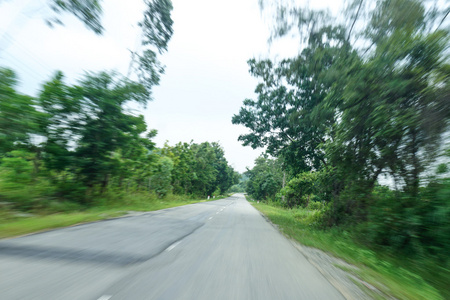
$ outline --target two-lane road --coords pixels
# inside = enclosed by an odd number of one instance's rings
[[[139,216],[122,218],[76,226],[28,236],[0,241],[0,299],[85,299],[89,300],[126,299],[225,299],[343,299],[342,295],[317,271],[292,244],[275,230],[239,193],[226,199],[190,205],[143,214]]]

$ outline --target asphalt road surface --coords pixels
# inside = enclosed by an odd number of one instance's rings
[[[243,195],[237,194],[226,199],[201,203],[147,213],[137,216],[120,218],[71,227],[28,236],[0,241],[0,300],[13,299],[85,299],[89,300],[140,299],[180,299],[209,300],[222,299],[226,300],[249,299],[344,299],[342,295],[318,272],[290,242],[276,231],[245,199]]]

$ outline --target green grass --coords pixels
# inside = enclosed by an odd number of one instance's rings
[[[16,220],[11,220],[4,223],[0,224],[0,238],[12,237],[56,228],[68,226],[81,223],[90,222],[103,219],[121,215],[124,212],[118,212],[114,211],[95,212],[97,213],[88,212],[62,213],[43,216],[37,216],[21,218]]]
[[[373,251],[363,246],[356,243],[352,238],[350,233],[339,229],[321,230],[314,226],[315,220],[320,212],[301,208],[291,209],[286,209],[262,203],[251,202],[255,208],[259,210],[271,220],[275,224],[276,224],[282,233],[304,245],[321,249],[358,267],[358,270],[350,270],[358,277],[376,287],[383,293],[399,299],[444,299],[443,295],[447,292],[443,290],[440,291],[426,281],[424,277],[403,267],[399,258],[391,257],[382,257]],[[431,264],[424,267],[437,268],[437,266]]]
[[[0,239],[5,238],[18,236],[56,228],[65,227],[73,225],[126,215],[128,211],[152,211],[195,203],[208,201],[204,199],[193,199],[186,196],[172,195],[162,199],[146,194],[131,194],[124,197],[105,196],[101,199],[98,199],[98,204],[90,208],[72,212],[70,210],[72,206],[64,203],[50,205],[43,209],[33,212],[33,215],[24,217],[16,216],[15,212],[5,209],[0,210]],[[209,201],[225,198],[227,196],[221,196]],[[56,213],[55,210],[61,210]]]

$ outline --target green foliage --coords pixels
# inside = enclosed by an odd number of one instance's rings
[[[15,89],[17,82],[16,74],[11,69],[0,68],[0,157],[2,156],[7,152],[15,150],[19,148],[26,148],[30,143],[30,134],[34,134],[39,133],[38,122],[39,118],[39,114],[35,109],[33,105],[35,104],[33,98],[17,93]]]
[[[238,177],[225,158],[225,153],[218,143],[184,144],[157,149],[151,140],[156,134],[155,130],[148,131],[143,117],[132,114],[126,107],[132,102],[145,105],[149,99],[148,89],[142,85],[112,73],[87,74],[77,85],[65,85],[63,73],[58,72],[43,86],[38,98],[34,99],[17,94],[14,88],[17,79],[12,71],[0,69],[0,88],[4,91],[0,105],[0,137],[3,142],[0,146],[0,199],[13,203],[14,207],[24,210],[60,211],[123,202],[123,193],[145,193],[162,198],[173,197],[171,192],[202,196],[223,194],[232,185],[237,183]]]
[[[168,44],[173,33],[171,14],[173,8],[171,0],[144,0],[145,8],[142,21],[138,24],[143,32],[140,50],[132,53],[133,63],[130,70],[136,72],[138,83],[112,72],[87,73],[76,85],[66,85],[63,73],[59,71],[43,85],[38,97],[34,98],[19,94],[16,90],[17,78],[12,70],[0,68],[0,198],[23,210],[43,210],[54,211],[90,207],[104,204],[121,203],[126,193],[144,193],[151,198],[155,195],[161,199],[173,198],[174,194],[183,194],[187,197],[224,194],[232,185],[238,183],[239,175],[228,165],[223,149],[218,143],[184,144],[157,149],[151,140],[156,134],[156,130],[148,130],[143,116],[133,114],[128,107],[133,103],[145,106],[151,99],[151,88],[158,84],[164,69],[158,57],[168,50]],[[99,35],[104,31],[100,19],[102,12],[101,1],[93,0],[78,1],[66,0],[49,0],[50,5],[57,14],[49,23],[62,23],[58,16],[64,12],[73,14]]]
[[[246,191],[244,186],[238,184],[236,184],[232,186],[228,189],[229,194],[230,193],[245,193]]]
[[[234,174],[234,180],[235,184],[231,186],[228,190],[229,193],[245,193],[248,180],[249,180],[248,176],[244,174],[240,174],[236,172]]]
[[[179,143],[172,147],[166,145],[162,152],[174,161],[174,169],[172,177],[172,182],[174,189],[174,193],[195,194],[203,196],[210,196],[218,189],[220,194],[224,194],[237,180],[233,169],[229,166],[227,161],[224,156],[224,151],[218,143],[212,143],[206,142],[199,144],[191,142],[190,144],[186,143]]]
[[[147,129],[142,116],[134,116],[125,112],[125,106],[130,100],[145,104],[147,93],[143,86],[112,74],[104,73],[88,74],[79,86],[70,87],[63,84],[63,75],[59,73],[49,82],[45,86],[39,98],[39,103],[47,116],[43,124],[46,140],[44,144],[44,158],[48,167],[53,170],[58,171],[69,169],[77,175],[78,180],[83,181],[85,185],[91,187],[97,184],[107,185],[108,177],[119,173],[119,166],[113,154],[125,148],[152,146],[139,136]]]
[[[296,57],[282,60],[277,63],[270,60],[249,60],[250,73],[261,81],[255,89],[257,100],[245,99],[239,114],[232,117],[232,123],[245,125],[251,132],[239,137],[243,144],[255,147],[267,147],[267,152],[283,161],[283,169],[292,179],[279,195],[289,207],[296,205],[306,205],[311,194],[334,203],[325,215],[327,225],[367,221],[372,202],[376,200],[370,195],[381,174],[389,174],[399,188],[412,198],[418,200],[425,171],[430,168],[442,145],[450,116],[448,61],[448,31],[437,29],[438,18],[445,18],[445,11],[427,8],[422,2],[413,0],[381,0],[373,7],[356,0],[346,9],[353,19],[349,24],[333,24],[324,12],[298,8],[279,7],[273,37],[281,37],[296,31],[301,34],[303,47]],[[362,50],[350,43],[359,36],[370,47]],[[316,178],[305,177],[310,171],[321,175]],[[249,186],[256,192],[261,184]],[[321,191],[312,192],[318,186]],[[267,196],[259,194],[261,199]]]
[[[104,29],[101,23],[102,8],[99,0],[50,0],[50,6],[58,15],[62,12],[67,12],[72,14],[80,20],[91,30],[98,34],[103,33]],[[58,16],[54,16],[53,18],[47,20],[48,25],[58,24],[62,24],[62,22]]]
[[[17,185],[26,185],[31,183],[33,179],[33,165],[32,161],[33,157],[33,154],[22,150],[17,150],[6,153],[5,157],[1,161],[2,178],[6,182],[10,184]]]
[[[173,33],[173,21],[171,17],[173,6],[171,0],[143,0],[146,8],[143,14],[143,18],[138,24],[142,31],[142,37],[140,51],[132,52],[132,60],[134,64],[131,70],[135,71],[141,85],[145,88],[149,96],[154,85],[158,85],[160,80],[160,76],[164,73],[164,69],[157,56],[167,51],[168,45]],[[49,6],[56,14],[46,20],[47,24],[51,26],[55,24],[63,24],[60,15],[65,12],[73,15],[85,24],[85,26],[97,34],[103,34],[104,30],[101,20],[103,11],[100,0],[49,0]]]
[[[375,251],[365,246],[355,242],[354,233],[342,229],[336,228],[325,230],[319,229],[317,222],[321,217],[322,212],[309,208],[298,207],[293,209],[288,209],[265,204],[252,202],[254,206],[268,217],[279,228],[282,233],[306,246],[317,248],[330,253],[334,256],[342,259],[355,266],[354,268],[343,267],[347,271],[376,287],[382,293],[376,295],[384,299],[392,297],[399,299],[448,299],[448,281],[450,273],[437,266],[441,262],[434,260],[427,260],[422,257],[418,257],[411,261],[405,260],[403,255],[397,257],[382,251]]]
[[[155,174],[151,177],[151,187],[159,197],[163,197],[167,195],[171,190],[172,186],[171,185],[171,178],[172,172],[174,165],[172,160],[168,157],[160,157],[156,165],[156,170]]]
[[[298,8],[278,7],[273,35],[274,39],[299,32],[302,49],[296,57],[277,61],[249,59],[250,73],[260,81],[255,90],[257,100],[245,99],[239,114],[233,116],[232,123],[245,125],[250,132],[239,137],[243,144],[255,147],[266,147],[267,152],[283,162],[283,169],[290,179],[284,188],[278,185],[274,193],[279,192],[273,205],[307,209],[318,208],[320,212],[310,219],[309,211],[293,212],[293,219],[304,220],[322,229],[333,227],[359,230],[354,237],[372,249],[360,257],[373,269],[395,282],[391,286],[400,298],[440,298],[434,291],[423,292],[414,285],[424,286],[422,281],[402,270],[406,284],[413,292],[402,292],[394,275],[395,266],[389,265],[378,266],[373,250],[404,258],[422,262],[429,270],[419,270],[434,285],[447,288],[449,272],[450,234],[450,193],[447,164],[441,164],[436,175],[429,176],[436,163],[443,161],[439,156],[448,138],[450,116],[448,47],[449,43],[449,31],[442,26],[448,14],[447,8],[429,6],[424,1],[408,0],[381,0],[372,5],[367,1],[354,0],[347,9],[348,24],[339,24],[324,12]],[[253,198],[260,200],[268,198],[264,191],[266,179],[278,176],[279,172],[257,165],[250,173],[248,191]],[[383,173],[393,180],[391,189],[379,186],[378,181]],[[296,231],[291,219],[281,213],[276,218],[289,224],[290,232]],[[308,234],[300,230],[297,235],[303,236]],[[365,274],[372,278],[379,275]]]
[[[317,194],[317,189],[316,185],[318,182],[317,178],[317,174],[312,172],[304,172],[291,179],[285,187],[281,189],[280,193],[284,197],[287,207],[301,206],[305,207],[309,205],[309,202],[312,194]]]
[[[18,209],[27,210],[32,209],[40,205],[39,200],[45,197],[45,195],[50,195],[55,192],[55,186],[52,186],[47,179],[37,174],[35,166],[36,158],[34,154],[23,150],[16,150],[6,153],[5,155],[0,161],[0,198],[1,198],[7,201],[11,201],[13,206]]]
[[[425,254],[435,257],[447,265],[450,264],[450,204],[448,200],[450,196],[450,180],[447,178],[430,182],[427,186],[421,189],[418,197],[411,197],[409,194],[392,191],[386,188],[379,187],[374,192],[375,202],[371,209],[369,220],[361,238],[367,242],[389,248],[393,251],[399,251],[414,256]]]
[[[255,161],[255,165],[253,169],[246,172],[245,175],[248,176],[248,180],[246,190],[249,195],[254,198],[260,200],[265,200],[274,199],[277,193],[282,186],[283,178],[283,174],[280,161],[267,158],[267,156],[259,156]]]

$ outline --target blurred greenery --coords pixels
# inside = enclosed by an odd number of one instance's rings
[[[447,27],[448,5],[431,6],[419,0],[377,0],[373,6],[368,1],[354,0],[349,2],[339,18],[334,18],[326,11],[317,11],[294,5],[279,5],[274,15],[272,40],[297,35],[301,47],[299,55],[281,60],[249,59],[250,74],[257,78],[256,99],[245,99],[239,113],[233,116],[232,123],[246,126],[250,132],[239,137],[243,144],[256,148],[264,148],[271,159],[264,155],[256,160],[254,168],[245,172],[249,178],[246,189],[249,195],[272,206],[258,205],[291,229],[301,225],[302,230],[292,229],[301,241],[322,247],[320,241],[336,229],[336,237],[348,232],[348,260],[351,253],[361,253],[355,245],[367,249],[371,255],[358,256],[355,262],[362,261],[378,272],[376,255],[387,256],[397,267],[389,265],[382,273],[400,299],[436,299],[436,293],[429,289],[425,293],[413,286],[423,287],[426,281],[441,292],[442,298],[450,298],[448,286],[450,265],[450,183],[449,170],[450,96],[448,48],[450,35]],[[403,270],[399,265],[421,276],[423,281],[415,281],[414,274],[405,275],[411,290],[402,294],[400,285],[393,288]],[[367,272],[364,276],[376,278],[379,274]]]
[[[323,250],[356,266],[358,268],[343,268],[347,271],[376,287],[382,293],[374,293],[381,299],[393,297],[397,299],[448,299],[448,283],[450,276],[449,270],[442,267],[436,266],[436,261],[423,258],[408,259],[383,251],[375,251],[356,241],[353,233],[341,228],[335,228],[324,230],[317,227],[317,222],[320,218],[321,210],[312,208],[316,205],[311,203],[305,208],[301,207],[288,209],[272,204],[250,202],[263,213],[287,236],[305,245]]]
[[[39,96],[35,98],[21,95],[14,89],[17,83],[16,74],[11,70],[0,68],[0,145],[0,202],[12,209],[39,214],[84,210],[105,205],[129,206],[130,195],[134,195],[133,206],[137,198],[152,202],[156,194],[158,199],[172,199],[178,194],[185,198],[202,198],[224,194],[234,184],[238,183],[239,176],[227,162],[224,151],[218,143],[187,143],[157,148],[151,140],[156,134],[156,130],[148,130],[142,115],[135,115],[126,108],[129,103],[146,104],[149,98],[145,86],[113,73],[104,72],[87,74],[77,85],[66,85],[62,72],[57,72],[49,81],[44,83]]]

